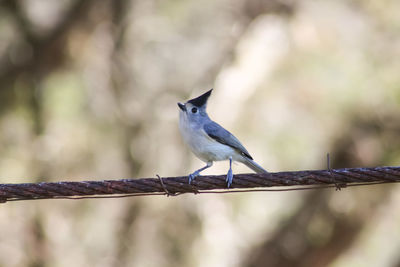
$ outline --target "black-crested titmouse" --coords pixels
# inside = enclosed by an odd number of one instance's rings
[[[227,175],[226,181],[229,188],[233,180],[232,165],[232,161],[237,161],[246,165],[257,173],[267,173],[267,171],[254,161],[249,153],[235,136],[218,124],[210,119],[206,111],[207,101],[212,91],[212,89],[196,98],[190,100],[185,103],[177,103],[180,109],[179,116],[179,128],[184,141],[198,158],[207,163],[205,167],[199,169],[189,175],[189,185],[200,172],[212,166],[214,161],[229,160],[230,166]]]

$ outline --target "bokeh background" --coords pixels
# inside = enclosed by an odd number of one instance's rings
[[[147,1],[129,0],[1,0],[0,8],[0,183],[11,183],[69,180],[73,181],[185,175],[204,165],[183,144],[177,127],[178,109],[176,104],[214,88],[208,107],[210,116],[232,132],[243,142],[255,159],[269,171],[316,169],[326,168],[326,153],[330,152],[332,168],[389,165],[398,165],[400,161],[400,15],[400,0],[309,0],[295,1],[287,0]],[[296,192],[247,193],[230,195],[185,195],[177,197],[138,197],[126,199],[56,200],[13,202],[0,205],[0,266],[62,267],[69,266],[400,266],[400,186],[392,185]],[[228,164],[216,163],[207,173],[226,174]],[[244,166],[234,165],[234,172],[250,172]]]

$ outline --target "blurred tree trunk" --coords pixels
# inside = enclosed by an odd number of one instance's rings
[[[329,203],[334,195],[341,195],[340,191],[332,191],[331,189],[317,190],[308,193],[304,202],[296,213],[287,220],[275,233],[272,237],[265,240],[263,244],[252,249],[245,260],[244,266],[254,267],[259,266],[293,266],[316,267],[326,266],[330,264],[340,255],[350,248],[365,225],[378,209],[389,198],[392,187],[388,186],[380,186],[375,188],[374,193],[369,193],[371,189],[364,189],[363,194],[356,194],[356,188],[345,188],[341,190],[352,190],[352,194],[357,202],[357,213],[346,214],[333,210]],[[387,118],[386,124],[381,124],[381,118],[363,116],[368,113],[353,114],[353,118],[349,120],[349,129],[343,129],[344,135],[337,138],[332,145],[334,149],[332,153],[334,161],[331,167],[350,167],[370,165],[375,166],[383,165],[384,155],[377,155],[373,162],[364,162],[365,155],[355,153],[358,147],[362,146],[363,139],[359,137],[361,132],[363,137],[378,140],[390,140],[391,145],[386,151],[397,150],[400,146],[400,142],[396,137],[400,124],[394,123],[398,126],[393,127],[394,118]],[[312,230],[313,225],[323,222],[323,226],[316,232]],[[384,142],[380,146],[385,147]]]

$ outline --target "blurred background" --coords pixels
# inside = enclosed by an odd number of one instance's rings
[[[398,165],[400,161],[400,34],[400,0],[301,0],[247,0],[188,1],[86,0],[0,0],[0,182],[74,181],[186,175],[204,165],[183,144],[177,127],[178,109],[176,104],[215,88],[207,106],[210,116],[237,136],[256,160],[269,171],[326,169],[326,152],[331,154],[331,168],[388,165]],[[248,193],[229,195],[185,195],[177,197],[138,197],[125,199],[69,200],[50,200],[15,202],[0,205],[0,266],[302,266],[400,266],[400,186],[392,184],[368,187],[291,192]],[[228,162],[216,164],[205,173],[225,174]],[[251,172],[246,167],[236,164],[233,172]]]

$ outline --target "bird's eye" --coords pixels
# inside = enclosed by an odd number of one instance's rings
[[[191,109],[192,113],[196,113],[197,111],[197,109],[198,108],[194,107]]]

